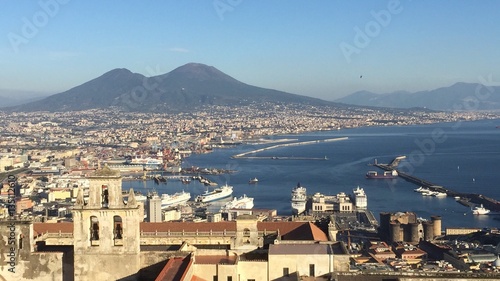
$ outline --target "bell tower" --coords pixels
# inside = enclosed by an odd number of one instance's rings
[[[124,201],[122,195],[122,179],[120,173],[106,166],[98,170],[89,177],[90,183],[88,201],[84,197],[83,190],[79,190],[73,211],[74,229],[74,274],[75,280],[136,280],[136,275],[140,268],[140,223],[142,219],[142,206],[137,204],[132,188],[129,193],[128,202]]]

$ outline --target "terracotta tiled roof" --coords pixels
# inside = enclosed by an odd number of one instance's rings
[[[281,235],[285,235],[288,233],[304,224],[304,222],[257,222],[257,227],[259,231],[265,231],[263,230],[272,231],[277,231],[279,228],[280,234]]]
[[[167,231],[176,232],[182,232],[183,230],[186,232],[206,231],[225,231],[236,231],[236,222],[208,222],[204,223],[186,222],[171,222],[149,223],[144,223],[144,222],[140,224],[140,228],[142,232],[169,232]]]
[[[183,280],[185,275],[192,263],[191,257],[190,255],[186,257],[177,257],[169,259],[165,266],[155,280],[156,281],[170,281]]]
[[[310,222],[309,221],[309,225],[313,236],[313,240],[318,241],[328,241],[328,238],[326,234],[317,226]]]
[[[281,237],[286,240],[303,240],[328,241],[326,234],[314,224],[309,222],[257,222],[258,231],[276,231],[279,229]],[[208,231],[236,231],[236,222],[232,221],[230,222],[208,222],[204,223],[184,222],[172,222],[150,223],[144,222],[140,223],[140,230],[143,232],[169,232],[181,232],[184,230],[185,232]],[[35,237],[36,236],[47,232],[54,233],[73,233],[73,223],[33,223]]]
[[[283,240],[305,240],[324,241],[328,241],[328,238],[326,234],[314,224],[309,222],[259,222],[257,226],[259,231],[275,231],[279,230]]]
[[[36,237],[44,233],[60,233],[58,232],[65,233],[73,233],[73,223],[67,222],[63,222],[61,223],[33,223],[34,237]]]

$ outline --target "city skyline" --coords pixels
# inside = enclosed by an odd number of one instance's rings
[[[0,19],[0,33],[4,37],[0,46],[1,61],[0,89],[7,89],[55,94],[72,88],[115,68],[125,68],[149,77],[168,72],[186,63],[195,62],[212,65],[244,83],[327,100],[333,100],[361,90],[385,93],[401,90],[411,91],[428,90],[451,85],[457,82],[481,83],[479,77],[491,77],[492,82],[497,81],[500,74],[494,66],[499,62],[497,46],[500,40],[493,35],[500,27],[495,12],[500,4],[493,1],[476,2],[466,1],[442,2],[419,1],[333,2],[324,1],[302,5],[295,3],[286,5],[261,1],[231,1],[219,0],[200,3],[192,1],[157,3],[143,3],[139,6],[135,2],[105,3],[48,0],[35,2],[5,3],[6,16]]]

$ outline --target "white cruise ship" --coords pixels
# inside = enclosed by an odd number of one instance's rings
[[[221,211],[233,209],[252,209],[254,206],[254,198],[248,197],[244,195],[238,198],[234,197],[233,200],[225,204],[221,209]]]
[[[472,209],[472,213],[475,215],[484,215],[490,213],[490,210],[483,207],[482,203],[480,206],[477,206]]]
[[[126,162],[131,165],[142,165],[144,169],[149,170],[154,170],[159,169],[163,166],[164,162],[161,158],[156,158],[148,157],[146,158],[136,157]]]
[[[182,191],[183,192],[178,192],[172,195],[166,194],[162,194],[161,197],[161,208],[163,209],[175,206],[181,205],[185,203],[190,200],[191,196],[190,193]]]
[[[196,202],[206,203],[222,199],[231,196],[231,195],[233,191],[233,187],[226,184],[225,185],[218,188],[215,188],[213,191],[209,192],[208,190],[204,193],[196,197]]]
[[[357,188],[353,190],[355,206],[359,209],[367,209],[367,197],[365,193],[363,188],[361,188],[358,186]]]
[[[293,214],[296,215],[303,213],[306,209],[307,196],[306,192],[306,188],[305,188],[301,186],[299,182],[297,185],[292,191],[291,205]]]

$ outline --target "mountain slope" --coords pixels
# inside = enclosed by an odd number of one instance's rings
[[[440,88],[428,91],[423,91],[412,93],[402,91],[386,94],[377,94],[365,91],[360,91],[339,99],[335,100],[336,102],[364,106],[373,106],[402,108],[423,107],[436,110],[458,110],[462,109],[473,110],[493,110],[500,109],[500,86],[488,87],[475,83],[457,83],[451,86]]]
[[[58,94],[52,95],[44,99],[26,104],[16,107],[16,111],[67,111],[106,107],[113,105],[116,101],[116,97],[131,92],[134,88],[141,84],[145,77],[139,74],[133,73],[126,69],[115,69],[106,73],[101,76],[69,90]]]
[[[312,98],[269,89],[260,88],[243,83],[211,66],[195,63],[189,63],[165,74],[152,77],[146,77],[140,74],[133,73],[126,69],[116,69],[108,72],[97,78],[64,92],[49,97],[43,100],[26,104],[13,109],[17,111],[36,111],[40,110],[55,111],[63,111],[80,110],[113,106],[133,111],[149,111],[153,112],[176,111],[189,111],[205,105],[237,105],[268,101],[277,102],[311,104],[318,105],[335,103]]]

